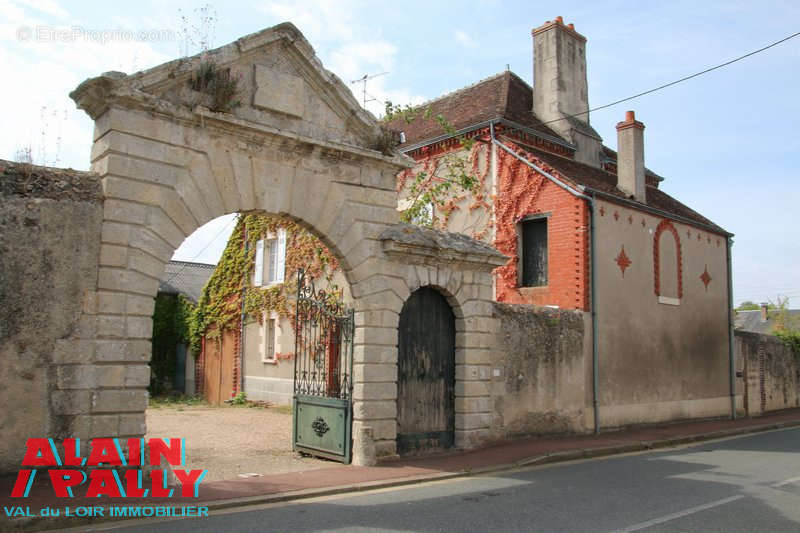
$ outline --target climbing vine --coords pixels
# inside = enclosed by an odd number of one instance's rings
[[[481,189],[481,183],[470,167],[470,158],[465,158],[457,152],[451,152],[435,159],[431,158],[423,164],[422,170],[402,172],[398,179],[398,191],[406,189],[406,204],[401,212],[401,221],[429,226],[441,226],[440,218],[427,212],[428,206],[434,206],[434,212],[444,209],[447,213],[447,205],[453,200],[449,208],[449,213],[453,211],[457,198],[463,199],[467,195],[479,196]],[[440,114],[434,115],[430,107],[398,106],[387,100],[385,104],[385,121],[400,119],[407,123],[420,119],[433,120],[440,126],[443,132],[451,136],[470,154],[474,151],[475,139],[460,135],[445,117]]]
[[[315,236],[295,222],[279,217],[260,214],[246,214],[240,216],[219,262],[214,272],[206,285],[191,319],[190,333],[192,353],[199,354],[202,336],[213,338],[220,336],[223,331],[239,328],[242,316],[242,297],[244,297],[244,312],[246,320],[262,320],[265,311],[274,311],[282,318],[289,318],[294,325],[295,309],[294,298],[297,288],[296,271],[302,267],[310,279],[323,282],[332,298],[342,299],[343,290],[335,284],[334,275],[339,267],[338,261],[326,246]],[[256,242],[276,233],[283,228],[287,234],[285,275],[284,282],[262,287],[253,287],[250,282],[254,273]]]
[[[176,365],[176,345],[189,342],[191,334],[191,321],[195,306],[182,295],[159,293],[156,298],[153,317],[151,372],[149,390],[152,395],[158,395],[170,388],[175,375]]]

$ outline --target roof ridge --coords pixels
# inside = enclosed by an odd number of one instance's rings
[[[465,92],[487,82],[492,81],[512,71],[506,70],[482,79],[466,86],[444,93],[439,96],[421,103],[413,107],[421,107],[430,105],[438,101],[457,95],[458,93]]]
[[[216,264],[189,261],[175,260],[170,260],[167,264],[182,265],[191,265],[201,267],[216,267]]]

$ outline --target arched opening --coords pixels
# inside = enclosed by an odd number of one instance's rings
[[[251,473],[264,475],[331,466],[325,462],[293,453],[293,393],[296,350],[295,341],[297,270],[302,269],[308,282],[343,306],[353,306],[350,288],[336,256],[311,230],[286,217],[256,211],[218,217],[191,234],[166,266],[155,302],[150,390],[151,400],[147,415],[148,437],[181,434],[190,445],[190,466],[209,470],[209,482]],[[236,467],[247,457],[247,471]]]
[[[398,340],[397,450],[399,454],[405,454],[452,447],[454,443],[455,415],[455,316],[446,298],[438,290],[426,285],[414,291],[404,303],[399,319]]]

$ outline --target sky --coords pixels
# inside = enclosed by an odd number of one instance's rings
[[[211,4],[168,0],[130,2],[33,0],[0,0],[0,95],[4,104],[0,137],[0,158],[13,160],[28,149],[35,163],[88,170],[92,122],[67,96],[82,80],[110,70],[132,73],[200,50],[200,40],[207,40],[212,48],[284,21],[292,21],[306,36],[327,69],[340,76],[361,102],[363,85],[350,82],[366,75],[380,75],[367,81],[368,109],[379,116],[385,101],[416,104],[468,85],[509,68],[531,84],[532,80],[532,29],[560,14],[586,37],[590,106],[597,107],[717,65],[800,31],[800,1],[761,1],[585,2],[465,0],[459,2],[267,0]],[[773,301],[788,296],[791,307],[800,307],[800,174],[798,170],[800,107],[800,36],[740,62],[664,90],[591,114],[591,123],[610,147],[616,148],[616,125],[630,108],[645,125],[645,164],[666,179],[660,187],[735,235],[733,251],[734,300]],[[215,263],[233,226],[230,215],[199,228],[176,252],[175,259]],[[204,14],[213,24],[201,23]]]

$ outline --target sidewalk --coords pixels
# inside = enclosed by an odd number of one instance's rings
[[[525,466],[653,449],[724,437],[796,426],[800,426],[800,409],[792,409],[756,418],[678,423],[590,435],[550,437],[531,437],[497,444],[476,450],[445,453],[426,457],[395,460],[371,467],[337,465],[328,468],[253,478],[201,483],[199,498],[146,499],[137,501],[102,499],[102,505],[197,506],[207,506],[210,510],[260,503],[279,502],[311,497],[452,478]],[[33,513],[46,506],[61,507],[98,506],[98,500],[78,497],[68,500],[56,498],[49,487],[39,486],[24,501],[10,498],[14,478],[2,478],[0,482],[0,498],[3,506],[28,506]],[[30,531],[75,526],[103,519],[57,518],[40,517],[9,519],[4,513],[0,519],[0,530]]]

